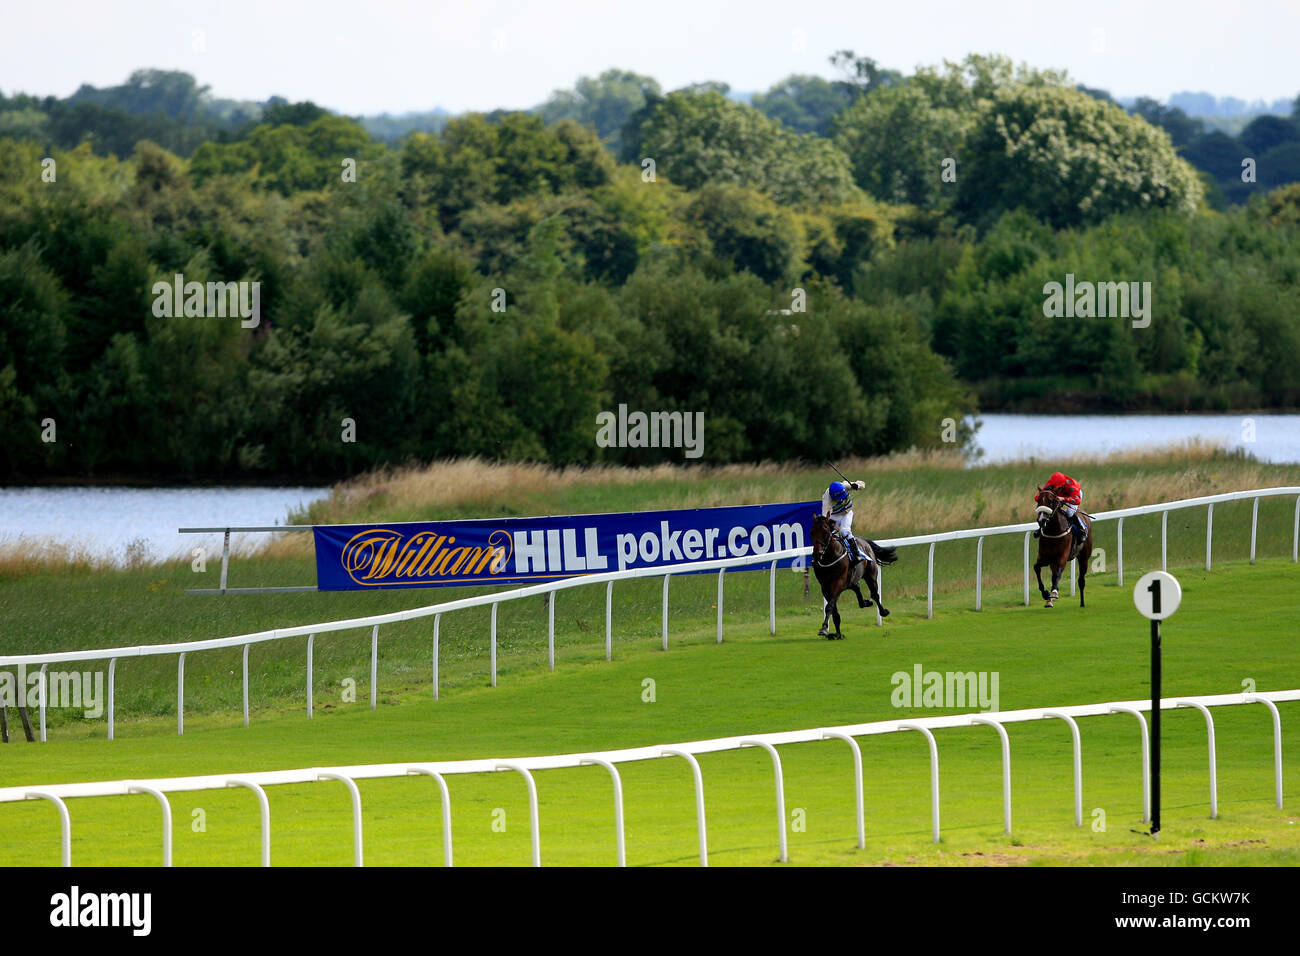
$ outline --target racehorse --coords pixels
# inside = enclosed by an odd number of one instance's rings
[[[824,621],[818,634],[829,639],[843,639],[837,601],[843,590],[852,590],[857,596],[861,608],[872,607],[872,601],[864,598],[858,585],[864,577],[882,618],[891,614],[880,601],[880,565],[897,561],[896,549],[861,538],[857,539],[862,553],[870,559],[850,566],[847,548],[836,532],[836,525],[826,515],[814,515],[811,533],[812,554],[815,573],[826,602]],[[828,634],[828,625],[832,615],[835,623],[835,634]]]
[[[1089,533],[1073,554],[1074,541],[1069,520],[1061,510],[1064,501],[1053,493],[1039,488],[1036,511],[1039,528],[1039,550],[1034,569],[1046,608],[1052,608],[1058,598],[1058,584],[1061,576],[1071,559],[1077,558],[1080,607],[1085,607],[1084,594],[1088,563],[1093,545],[1091,516],[1081,511],[1077,512]],[[1052,572],[1050,593],[1044,586],[1041,574],[1042,567],[1050,567]]]

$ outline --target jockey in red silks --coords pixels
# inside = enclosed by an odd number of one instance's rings
[[[1087,537],[1087,530],[1077,513],[1082,500],[1082,488],[1076,480],[1060,472],[1052,474],[1043,488],[1044,491],[1050,491],[1065,502],[1061,509],[1068,519],[1080,541]]]
[[[822,497],[822,514],[828,516],[835,525],[842,541],[848,550],[851,562],[854,566],[858,561],[865,560],[852,529],[853,513],[853,502],[847,491],[865,489],[865,481],[840,482],[836,481],[831,483]]]

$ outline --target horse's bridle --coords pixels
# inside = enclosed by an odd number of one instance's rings
[[[1054,495],[1055,506],[1050,508],[1040,504],[1036,507],[1037,521],[1039,525],[1039,532],[1041,537],[1051,539],[1058,539],[1072,533],[1068,520],[1065,529],[1061,534],[1048,534],[1045,529],[1046,520],[1059,512],[1062,503],[1060,498]]]
[[[836,558],[828,563],[824,563],[819,560],[819,555],[829,549],[830,542],[834,541],[838,543],[838,537],[833,531],[829,533],[829,539],[827,545],[819,551],[815,551],[813,555],[814,564],[824,568],[833,566],[848,558],[848,548],[841,543],[842,553]]]

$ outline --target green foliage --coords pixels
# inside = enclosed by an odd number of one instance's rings
[[[1295,187],[1265,192],[1300,173],[1300,138],[1285,119],[1251,122],[1241,136],[1259,148],[1257,184],[1240,182],[1243,143],[1144,100],[1130,116],[1105,97],[999,57],[971,57],[904,77],[842,50],[840,83],[792,76],[747,106],[727,98],[725,84],[703,83],[663,96],[650,78],[613,70],[554,97],[540,111],[461,116],[391,147],[374,141],[359,122],[276,97],[261,108],[214,100],[186,74],[137,73],[122,88],[84,88],[70,99],[1,98],[0,171],[0,481],[92,476],[328,478],[406,459],[467,455],[570,463],[663,461],[678,450],[597,447],[595,415],[616,406],[704,414],[707,462],[876,453],[937,442],[942,420],[974,412],[976,389],[986,402],[1045,401],[1060,407],[1287,407],[1300,404],[1300,204]],[[1071,273],[1090,281],[1151,281],[1156,301],[1151,327],[1135,330],[1122,320],[1046,320],[1043,285]],[[154,315],[154,285],[184,280],[259,283],[261,323],[249,330],[234,318]],[[1220,203],[1251,199],[1223,216],[1197,207],[1204,188]],[[56,419],[60,441],[38,440],[43,418]],[[956,159],[956,182],[940,177],[947,157]],[[356,181],[342,177],[344,159],[356,159]],[[356,441],[343,441],[344,419],[354,421]]]
[[[965,221],[989,225],[1004,211],[1022,207],[1056,228],[1096,222],[1120,211],[1164,208],[1190,214],[1201,200],[1201,185],[1190,165],[1177,157],[1166,134],[1118,108],[1073,90],[1044,85],[999,90],[991,100],[984,101],[965,146],[956,210]]]
[[[844,89],[818,76],[794,74],[775,84],[765,93],[754,94],[752,106],[770,118],[797,132],[826,136],[830,133],[835,117],[848,106],[852,98]]]
[[[572,90],[558,90],[538,108],[539,115],[548,124],[568,120],[593,129],[602,142],[617,156],[621,148],[621,132],[632,115],[645,107],[648,102],[661,96],[661,88],[653,78],[622,70],[607,70],[598,77],[580,77]]]
[[[636,143],[640,156],[653,158],[660,174],[692,191],[708,185],[734,184],[762,192],[783,205],[803,206],[852,200],[855,193],[846,157],[830,143],[816,136],[789,132],[754,108],[730,100],[716,90],[699,93],[674,92],[654,106],[637,130]]]
[[[855,182],[867,192],[882,201],[937,208],[950,203],[954,185],[941,180],[941,164],[944,159],[959,156],[971,121],[955,109],[935,106],[918,83],[886,88],[870,96],[864,96],[836,119],[836,142],[852,160]]]

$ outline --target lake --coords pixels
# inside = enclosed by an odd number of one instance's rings
[[[204,546],[209,554],[220,553],[222,535],[179,535],[178,527],[266,526],[286,523],[290,510],[301,508],[328,494],[328,488],[298,487],[273,488],[259,487],[136,488],[75,486],[55,487],[0,488],[0,542],[20,536],[51,538],[82,545],[97,556],[122,560],[130,543],[140,540],[153,558],[165,558],[188,553],[193,547]],[[265,540],[267,535],[247,535],[252,541]],[[242,536],[231,536],[233,545]]]
[[[1261,461],[1276,463],[1300,463],[1300,414],[1286,414],[1088,415],[1059,415],[988,414],[979,416],[983,424],[976,437],[976,445],[984,452],[979,463],[996,463],[1031,457],[1050,461],[1074,454],[1102,453],[1168,444],[1199,438],[1235,449],[1243,449]]]

